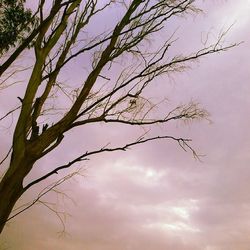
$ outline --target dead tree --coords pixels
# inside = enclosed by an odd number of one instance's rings
[[[147,0],[119,1],[111,0],[107,1],[87,0],[57,0],[51,1],[41,0],[37,7],[36,16],[39,22],[8,57],[3,59],[0,68],[1,78],[8,70],[16,60],[31,47],[29,51],[34,56],[34,62],[31,73],[25,87],[25,94],[21,99],[19,116],[15,126],[8,168],[0,183],[0,232],[2,231],[16,203],[23,194],[34,185],[80,161],[84,160],[91,155],[119,150],[125,150],[129,147],[154,140],[165,139],[175,141],[182,147],[195,153],[189,144],[189,139],[167,135],[143,136],[125,145],[114,148],[103,147],[91,152],[84,152],[77,158],[62,166],[56,166],[53,170],[24,186],[23,181],[37,162],[61,144],[68,131],[80,126],[104,122],[111,125],[117,123],[135,126],[152,126],[159,123],[168,123],[175,120],[187,120],[204,118],[207,114],[205,110],[201,109],[193,102],[168,111],[161,117],[155,117],[152,111],[154,104],[150,103],[147,97],[146,90],[160,76],[185,69],[189,63],[203,56],[224,51],[236,45],[223,45],[223,33],[214,44],[206,45],[191,54],[170,57],[168,53],[175,40],[174,34],[170,34],[160,47],[151,46],[151,51],[145,51],[145,43],[165,29],[164,27],[170,20],[201,11],[195,7],[195,0]],[[61,82],[61,74],[66,67],[73,67],[72,62],[84,56],[91,60],[89,73],[85,75],[75,89],[69,93]],[[112,29],[95,34],[90,34],[93,19],[110,10],[116,6],[121,11],[122,15]],[[72,100],[63,114],[59,114],[49,121],[50,97],[59,89]],[[114,63],[124,60],[129,61],[134,65],[126,65],[118,74],[113,71]],[[44,125],[41,117],[48,116]],[[49,7],[49,12],[45,12]]]

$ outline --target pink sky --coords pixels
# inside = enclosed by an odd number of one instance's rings
[[[0,248],[24,250],[48,250],[52,249],[69,250],[194,250],[249,250],[250,242],[250,135],[249,131],[250,123],[250,41],[249,37],[250,17],[250,0],[226,1],[199,1],[199,3],[206,13],[183,20],[176,36],[180,37],[176,51],[190,51],[201,46],[201,35],[210,32],[212,37],[234,23],[226,38],[226,42],[245,42],[229,51],[202,58],[198,64],[193,64],[191,69],[183,73],[174,75],[174,81],[162,77],[155,89],[155,98],[162,94],[162,85],[171,106],[194,100],[209,111],[211,121],[203,121],[185,124],[179,122],[165,126],[156,126],[153,130],[194,139],[191,145],[200,153],[205,155],[200,162],[194,159],[191,153],[185,152],[172,141],[155,142],[136,147],[126,152],[110,153],[100,155],[81,165],[84,177],[76,177],[60,187],[74,202],[68,199],[64,200],[54,194],[49,195],[44,199],[58,204],[57,209],[69,214],[66,218],[66,235],[59,237],[58,233],[62,228],[59,219],[44,206],[38,204],[9,223],[0,239]],[[66,140],[64,145],[53,154],[43,160],[31,175],[40,174],[49,168],[71,159],[83,151],[102,146],[109,142],[118,145],[125,143],[127,138],[134,138],[143,130],[117,126],[107,127],[103,124],[82,129],[75,129]],[[4,142],[0,150],[6,152],[9,133],[1,127]],[[33,199],[41,187],[36,187],[23,198],[23,202]],[[0,93],[1,114],[7,106],[6,98]]]

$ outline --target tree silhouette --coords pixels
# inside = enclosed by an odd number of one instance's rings
[[[153,85],[156,79],[160,76],[185,70],[189,63],[207,55],[227,50],[237,44],[224,45],[223,40],[225,33],[220,34],[216,42],[212,44],[207,44],[190,54],[173,55],[169,53],[175,41],[174,32],[167,37],[159,47],[144,45],[163,31],[166,24],[174,19],[199,12],[194,0],[135,0],[131,1],[63,0],[46,1],[41,0],[38,4],[33,16],[37,20],[37,24],[28,29],[29,25],[30,12],[26,13],[28,18],[22,17],[23,22],[20,29],[16,29],[10,43],[2,46],[2,53],[11,46],[16,46],[12,54],[3,57],[0,69],[1,78],[5,78],[14,62],[32,45],[31,53],[34,61],[29,78],[23,86],[25,90],[24,97],[19,97],[20,103],[20,111],[18,119],[15,125],[11,149],[2,162],[9,160],[8,167],[0,182],[0,233],[7,221],[19,213],[11,214],[14,206],[21,196],[30,188],[64,169],[70,168],[74,163],[86,160],[89,156],[102,153],[128,149],[130,147],[151,141],[163,139],[177,142],[184,150],[190,150],[196,156],[195,152],[189,144],[190,139],[168,135],[157,135],[150,137],[147,133],[131,142],[114,148],[105,146],[93,151],[84,152],[76,158],[61,166],[55,166],[53,170],[24,186],[23,181],[38,161],[56,148],[63,142],[69,131],[77,127],[103,122],[111,125],[115,123],[133,126],[153,126],[160,123],[164,124],[177,120],[189,120],[206,118],[206,111],[193,102],[175,108],[158,117],[152,111],[157,104],[151,103],[147,97],[147,89]],[[87,75],[83,76],[82,81],[70,92],[61,81],[63,70],[70,67],[72,71],[76,59],[85,56],[91,67]],[[114,7],[119,8],[122,14],[120,18],[111,29],[92,34],[90,30],[97,17],[102,17],[103,13],[112,13]],[[58,112],[51,102],[51,96],[55,104],[65,94],[70,101],[66,105],[65,112]],[[127,62],[117,75],[114,64],[120,61]],[[55,97],[55,93],[59,90],[64,94]],[[15,110],[11,110],[1,120],[5,118]],[[22,7],[23,1],[17,5]],[[17,71],[10,75],[18,75]],[[54,111],[54,117],[49,115]],[[27,32],[18,32],[23,29]],[[1,1],[5,3],[14,1]]]

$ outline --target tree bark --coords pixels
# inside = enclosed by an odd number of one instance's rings
[[[24,159],[20,161],[19,160],[19,164],[15,164],[15,162],[11,162],[10,166],[8,170],[5,174],[3,178],[0,183],[0,235],[3,230],[8,219],[17,201],[22,195],[25,191],[23,187],[23,181],[25,177],[29,171],[26,170],[31,169],[33,164]]]

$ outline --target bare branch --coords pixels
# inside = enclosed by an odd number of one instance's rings
[[[5,115],[0,118],[0,122],[1,121],[7,117],[12,114],[17,110],[21,108],[21,106],[19,106],[15,108],[6,113]]]
[[[196,158],[200,158],[199,157],[188,143],[192,140],[191,139],[177,138],[172,136],[168,136],[166,135],[164,136],[159,136],[147,138],[141,137],[135,141],[119,147],[111,148],[102,147],[101,149],[89,152],[87,152],[79,156],[73,160],[66,164],[58,167],[51,171],[45,175],[33,181],[25,186],[24,188],[25,192],[27,190],[34,185],[46,179],[50,176],[56,174],[61,170],[69,168],[75,163],[88,160],[87,156],[90,156],[106,152],[123,151],[125,151],[131,147],[148,142],[157,140],[166,139],[170,139],[176,141],[186,152],[186,147],[190,150],[191,150],[193,154]]]
[[[7,159],[10,154],[12,150],[12,147],[11,147],[4,158],[0,161],[0,165],[2,165],[6,159]]]
[[[79,171],[78,171],[68,174],[62,178],[61,178],[55,182],[50,185],[45,187],[37,196],[34,200],[28,203],[22,205],[14,209],[13,212],[14,214],[9,217],[7,221],[9,221],[11,220],[20,214],[24,212],[39,202],[41,204],[46,205],[44,204],[48,205],[47,203],[42,201],[41,198],[42,198],[50,192],[54,190],[57,194],[59,192],[55,189],[59,186],[73,177],[80,174]],[[65,229],[63,221],[61,215],[60,217],[60,212],[51,209],[51,207],[48,207],[50,210],[56,213],[56,215],[62,223],[64,229]],[[62,194],[65,196],[65,195],[69,198],[66,194]]]

